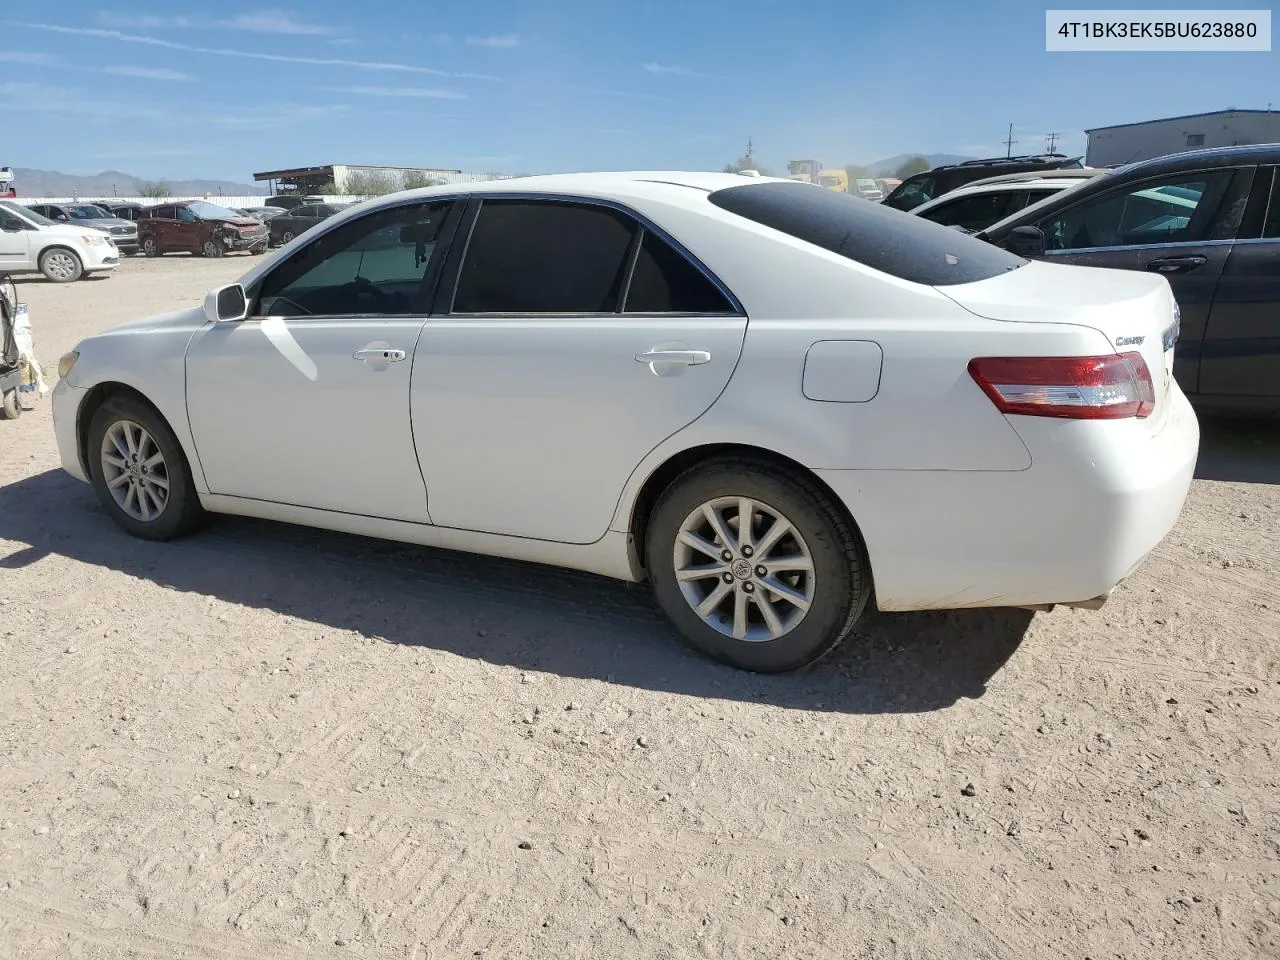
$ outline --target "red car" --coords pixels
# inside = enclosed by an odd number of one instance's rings
[[[138,235],[140,247],[146,256],[153,257],[176,251],[185,251],[208,257],[220,257],[231,251],[247,251],[258,256],[266,252],[269,240],[268,228],[261,221],[241,216],[223,207],[202,200],[176,203],[164,203],[146,209],[138,218]]]

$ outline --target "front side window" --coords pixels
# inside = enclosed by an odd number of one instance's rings
[[[1231,182],[1232,171],[1225,170],[1135,184],[1092,198],[1065,210],[1041,223],[1048,250],[1072,250],[1161,243],[1197,242],[1207,238],[1222,200]]]
[[[350,221],[310,242],[263,279],[257,294],[256,315],[292,317],[323,316],[426,316],[430,311],[430,269],[435,258],[437,234],[451,207],[451,200],[389,208]]]
[[[617,210],[595,205],[555,201],[485,200],[470,234],[453,301],[453,312],[471,314],[591,314],[616,312],[638,223]]]

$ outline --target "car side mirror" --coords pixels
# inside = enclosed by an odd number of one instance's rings
[[[1020,226],[1012,229],[1009,234],[1006,241],[1006,248],[1010,253],[1027,258],[1043,257],[1046,247],[1045,233],[1037,226]]]
[[[214,290],[207,294],[202,308],[207,321],[215,323],[233,322],[245,319],[248,311],[247,298],[243,286],[237,282]]]

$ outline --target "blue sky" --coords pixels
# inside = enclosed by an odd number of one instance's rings
[[[1046,53],[1043,5],[1024,0],[788,3],[781,0],[517,0],[464,4],[312,0],[287,6],[228,3],[197,8],[175,3],[6,0],[0,15],[0,100],[7,128],[0,164],[85,174],[113,168],[144,177],[250,179],[253,171],[325,163],[387,164],[523,172],[623,168],[716,168],[741,155],[750,136],[762,163],[780,168],[788,158],[818,158],[828,165],[872,161],[906,151],[1001,155],[1008,124],[1014,123],[1015,151],[1043,150],[1045,133],[1061,132],[1060,148],[1083,153],[1086,127],[1226,108],[1280,108],[1280,53]],[[1168,6],[1129,2],[1127,8]]]

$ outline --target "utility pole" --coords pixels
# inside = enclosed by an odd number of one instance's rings
[[[1047,145],[1047,152],[1051,154],[1055,152],[1058,139],[1061,135],[1056,132],[1052,132],[1046,135]]]
[[[1012,122],[1009,126],[1009,132],[1006,141],[1006,146],[1007,150],[1006,155],[1007,158],[1012,156],[1011,149],[1012,145],[1017,142],[1017,141],[1012,138],[1013,126]]]

